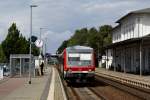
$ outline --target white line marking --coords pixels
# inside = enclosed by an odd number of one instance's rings
[[[50,85],[49,92],[47,100],[54,100],[54,89],[55,77],[55,72],[54,68],[52,68],[53,70],[52,69],[53,72],[51,81]]]

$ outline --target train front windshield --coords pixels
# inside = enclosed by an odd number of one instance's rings
[[[68,56],[68,65],[71,66],[88,66],[92,65],[92,53],[69,53]]]

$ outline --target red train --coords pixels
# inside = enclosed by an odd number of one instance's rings
[[[60,69],[64,79],[68,81],[77,81],[75,82],[87,81],[91,80],[89,81],[94,80],[95,68],[95,59],[94,52],[93,48],[88,47],[84,46],[71,46],[73,47],[68,47],[62,52],[61,57],[62,61],[61,59],[62,64]]]

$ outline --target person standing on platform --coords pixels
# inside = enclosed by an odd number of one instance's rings
[[[44,75],[43,72],[44,63],[42,62],[40,66],[41,70],[41,75]]]

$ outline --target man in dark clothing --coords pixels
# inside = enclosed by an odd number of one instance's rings
[[[41,75],[43,75],[43,71],[44,63],[42,62],[40,66],[41,70]]]

